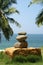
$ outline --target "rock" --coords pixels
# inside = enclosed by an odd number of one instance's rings
[[[21,43],[20,42],[16,42],[14,45],[15,48],[20,48]]]
[[[5,53],[11,57],[13,56],[13,52],[18,48],[11,47],[10,48],[6,48],[5,51]]]
[[[31,55],[29,54],[41,56],[41,49],[35,49],[37,48],[33,49],[35,48],[30,49],[28,48],[24,48],[20,49],[19,47],[19,49],[13,52],[13,56],[18,55],[22,55],[26,56]]]
[[[26,35],[20,35],[15,38],[19,41],[23,41],[28,37]]]
[[[15,43],[14,47],[17,48],[27,48],[28,44],[26,41],[22,41],[24,42],[19,42]]]
[[[13,47],[5,49],[5,53],[11,57],[13,57],[17,55],[21,55],[28,56],[30,54],[41,56],[41,49],[39,48],[16,48]]]
[[[26,32],[21,32],[19,33],[17,34],[19,35],[26,35]]]

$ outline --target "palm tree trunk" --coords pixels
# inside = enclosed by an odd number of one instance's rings
[[[1,28],[0,30],[0,44],[1,42]]]

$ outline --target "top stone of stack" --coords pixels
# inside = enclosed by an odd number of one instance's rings
[[[26,35],[26,32],[19,32],[18,35]]]

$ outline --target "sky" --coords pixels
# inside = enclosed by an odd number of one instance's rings
[[[21,23],[21,28],[17,27],[15,24],[11,24],[10,22],[10,24],[15,34],[16,33],[21,32],[25,32],[29,34],[43,34],[43,26],[39,27],[35,24],[36,20],[36,18],[39,13],[43,7],[41,4],[32,4],[29,8],[28,5],[30,2],[30,0],[17,0],[17,4],[13,4],[12,6],[16,8],[20,13],[21,14],[18,14],[16,13],[9,16],[13,17],[16,21],[18,21],[20,25]]]

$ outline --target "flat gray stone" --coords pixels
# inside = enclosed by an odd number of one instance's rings
[[[26,40],[27,36],[25,35],[20,35],[15,38],[19,41],[21,41]]]
[[[26,35],[26,32],[19,32],[18,35]]]

